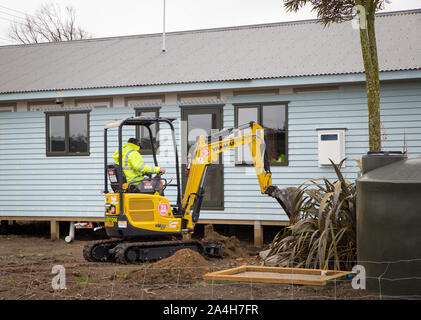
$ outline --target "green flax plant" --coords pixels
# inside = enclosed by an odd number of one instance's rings
[[[271,264],[289,267],[299,267],[319,269],[350,270],[356,259],[356,189],[355,184],[344,178],[340,169],[346,158],[336,165],[331,161],[337,176],[337,180],[332,182],[325,178],[308,180],[296,189],[294,201],[294,213],[291,217],[289,226],[275,236],[270,246],[270,250],[264,262],[271,260]]]

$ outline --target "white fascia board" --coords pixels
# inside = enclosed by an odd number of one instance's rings
[[[124,95],[133,94],[146,94],[196,91],[238,89],[291,86],[310,85],[344,84],[349,83],[358,83],[365,82],[365,73],[357,74],[327,75],[292,77],[264,79],[243,80],[229,81],[202,82],[175,84],[168,84],[136,86],[101,88],[73,89],[30,92],[7,93],[0,94],[0,101],[43,99],[53,99],[59,96],[64,98],[96,96]],[[421,79],[421,70],[409,70],[407,71],[389,71],[380,73],[380,81],[415,79]]]

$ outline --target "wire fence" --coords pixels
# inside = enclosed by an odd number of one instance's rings
[[[25,258],[12,260],[7,257],[0,257],[0,299],[15,300],[150,300],[172,299],[183,300],[339,300],[417,299],[421,299],[421,259],[374,262],[370,261],[360,261],[355,264],[363,267],[340,278],[330,280],[323,286],[295,284],[293,276],[287,283],[255,282],[251,276],[250,281],[236,281],[204,280],[203,275],[212,272],[224,270],[231,267],[202,266],[188,267],[155,268],[153,264],[131,265],[120,265],[112,263],[60,263],[60,261],[48,262]]]

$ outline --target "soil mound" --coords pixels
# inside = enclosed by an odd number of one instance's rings
[[[158,261],[151,265],[151,268],[155,269],[158,268],[177,268],[200,267],[209,267],[210,264],[202,255],[195,251],[190,249],[182,249],[177,251],[171,256],[167,258]]]
[[[197,252],[190,249],[182,249],[177,251],[170,257],[160,260],[141,269],[133,272],[127,276],[127,279],[137,282],[161,284],[190,283],[203,279],[204,274],[212,271],[212,264]]]
[[[247,252],[244,248],[239,239],[234,236],[230,236],[230,237],[222,235],[214,231],[213,225],[206,225],[204,228],[204,237],[201,241],[208,242],[218,242],[222,244],[223,255],[232,258],[239,258],[248,256]]]

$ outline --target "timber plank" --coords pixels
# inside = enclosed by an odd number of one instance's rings
[[[237,282],[266,282],[275,283],[294,284],[311,285],[324,286],[328,281],[345,276],[353,272],[347,271],[325,270],[315,269],[293,268],[276,267],[254,266],[240,266],[242,267],[233,268],[214,272],[206,274],[202,277],[206,280],[239,281]]]

